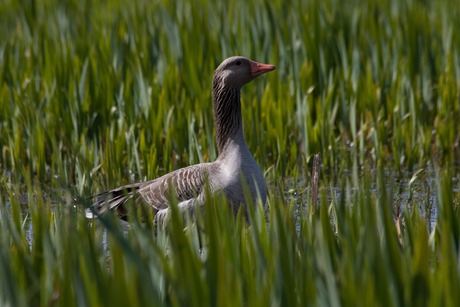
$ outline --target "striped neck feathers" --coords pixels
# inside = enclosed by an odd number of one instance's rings
[[[216,139],[219,157],[225,149],[226,145],[233,140],[244,137],[243,136],[241,108],[240,95],[240,88],[226,87],[217,76],[213,80],[212,96],[213,100],[214,115],[216,126]]]

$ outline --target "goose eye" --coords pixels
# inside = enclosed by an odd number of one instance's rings
[[[241,61],[236,61],[235,65],[236,64],[238,66],[242,65],[241,64]]]

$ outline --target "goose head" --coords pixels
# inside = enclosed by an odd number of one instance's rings
[[[247,58],[239,56],[234,56],[223,61],[214,72],[213,81],[215,86],[239,89],[244,85],[255,79],[257,77],[265,73],[277,69],[274,65],[263,64],[252,61]]]

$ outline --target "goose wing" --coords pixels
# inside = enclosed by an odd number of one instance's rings
[[[156,179],[150,181],[132,184],[120,187],[116,189],[102,193],[91,198],[98,200],[89,207],[86,211],[87,218],[93,218],[93,212],[103,213],[104,211],[113,209],[117,210],[119,217],[125,219],[128,213],[127,209],[123,205],[128,201],[132,200],[137,204],[143,202],[153,207],[157,212],[164,209],[168,208],[170,199],[175,197],[180,202],[190,200],[196,197],[202,192],[207,172],[208,164],[200,164],[187,167],[174,171]]]
[[[169,205],[169,201],[173,196],[180,202],[194,198],[202,192],[205,178],[206,171],[203,164],[186,167],[178,170],[177,170],[157,179],[146,183],[140,187],[138,193],[143,197],[144,201],[151,205],[158,210],[166,209]]]

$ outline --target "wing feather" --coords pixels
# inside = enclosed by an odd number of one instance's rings
[[[170,199],[174,197],[180,202],[190,200],[195,198],[202,192],[206,174],[207,172],[208,164],[200,164],[187,167],[174,171],[156,179],[149,181],[127,185],[89,198],[98,200],[90,206],[93,207],[86,210],[86,217],[93,217],[93,210],[100,214],[109,209],[116,209],[120,218],[126,218],[128,211],[123,205],[130,200],[134,200],[136,204],[142,202],[152,206],[157,212],[168,208]]]
[[[206,171],[203,167],[203,165],[194,165],[174,171],[166,175],[144,185],[139,190],[139,192],[147,202],[153,206],[158,210],[166,209],[169,205],[169,200],[173,197],[177,198],[178,201],[185,201],[193,198],[200,194],[202,190]]]

